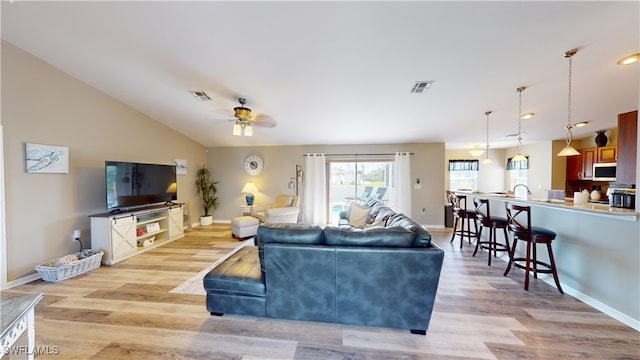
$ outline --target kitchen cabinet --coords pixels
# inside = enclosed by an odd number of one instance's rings
[[[618,146],[616,182],[622,184],[636,184],[636,172],[637,140],[637,118],[638,110],[618,115]]]
[[[617,162],[618,153],[617,146],[605,146],[603,147],[579,149],[580,154],[576,156],[571,156],[566,158],[566,180],[591,180],[593,177],[593,167],[594,163],[611,162]]]
[[[603,163],[616,162],[617,160],[617,146],[604,146],[602,147],[598,147],[597,150],[597,162],[599,163]]]
[[[566,157],[566,180],[581,180],[582,172],[582,154],[575,156],[570,156]]]
[[[588,148],[579,150],[581,154],[582,162],[582,166],[581,179],[588,180],[593,178],[593,164],[597,162],[597,148]]]

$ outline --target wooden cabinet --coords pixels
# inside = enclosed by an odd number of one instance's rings
[[[566,157],[566,180],[581,180],[582,172],[582,158],[581,154],[576,156],[570,156]]]
[[[91,240],[93,249],[104,251],[103,264],[111,265],[184,236],[183,231],[183,218],[182,205],[177,206],[164,206],[118,214],[99,214],[91,217]]]
[[[587,148],[580,150],[582,161],[582,166],[581,179],[588,180],[593,178],[593,164],[597,162],[597,148]]]
[[[618,157],[617,152],[617,146],[606,146],[602,147],[579,149],[580,155],[574,156],[570,156],[566,158],[566,180],[591,180],[593,177],[593,166],[595,163],[608,162],[616,162]]]
[[[638,110],[618,115],[618,152],[617,159],[616,182],[622,184],[636,184],[636,175],[637,140],[637,118]]]
[[[605,146],[601,147],[597,147],[597,162],[601,163],[616,162],[617,160],[617,146]]]

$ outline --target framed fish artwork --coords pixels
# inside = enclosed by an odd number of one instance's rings
[[[69,151],[68,147],[55,146],[51,145],[26,143],[25,151],[26,165],[26,172],[31,173],[69,173]]]

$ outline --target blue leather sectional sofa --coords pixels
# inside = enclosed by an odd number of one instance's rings
[[[257,245],[244,247],[206,275],[203,281],[207,294],[206,306],[211,315],[236,314],[287,319],[409,329],[412,333],[426,334],[434,303],[445,252],[431,242],[431,235],[421,226],[402,214],[397,214],[381,203],[371,203],[370,222],[378,225],[364,229],[355,229],[348,227],[327,227],[299,224],[263,224],[258,228]]]

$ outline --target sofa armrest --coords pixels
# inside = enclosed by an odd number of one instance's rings
[[[299,208],[291,207],[286,207],[282,208],[275,208],[267,209],[265,212],[264,222],[271,223],[297,223],[299,211]]]

